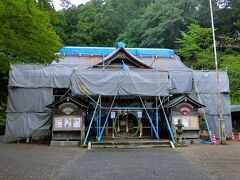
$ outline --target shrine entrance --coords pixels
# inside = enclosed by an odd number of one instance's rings
[[[114,123],[114,129],[116,136],[117,137],[128,138],[135,137],[139,135],[139,131],[141,122],[141,120],[137,118],[137,114],[134,112],[118,112],[117,116],[116,117]]]

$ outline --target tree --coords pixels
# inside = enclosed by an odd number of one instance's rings
[[[220,55],[221,60],[220,67],[223,69],[227,68],[227,70],[229,78],[230,87],[231,93],[230,91],[231,103],[234,104],[239,104],[240,102],[240,85],[239,81],[240,75],[240,66],[239,61],[240,63],[240,57],[239,53],[230,52],[232,53],[228,54],[225,53]]]
[[[5,61],[1,61],[1,67],[5,67],[8,63],[23,62],[31,62],[46,63],[50,62],[55,58],[55,54],[59,49],[61,47],[61,43],[59,38],[54,31],[49,18],[48,15],[39,9],[37,7],[34,1],[30,0],[16,1],[9,0],[5,0],[0,2],[0,42],[0,49],[1,57],[5,59]]]
[[[176,43],[179,45],[179,49],[177,49],[177,53],[181,56],[185,63],[189,65],[199,69],[204,68],[210,69],[214,68],[213,53],[213,43],[212,39],[211,28],[205,28],[198,26],[200,25],[191,24],[188,28],[187,32],[185,32],[181,31],[181,38],[177,39]]]
[[[0,82],[1,86],[0,95],[0,121],[2,118],[2,106],[6,105],[7,87],[7,80],[8,76],[9,64],[14,63],[48,63],[56,58],[55,54],[59,49],[62,46],[60,38],[56,34],[51,23],[53,23],[53,17],[49,14],[54,14],[54,10],[49,6],[47,1],[41,0],[37,2],[34,0],[23,0],[19,1],[11,0],[0,1]]]
[[[118,0],[91,0],[91,1],[77,7],[72,7],[68,9],[64,10],[58,12],[58,16],[60,20],[60,25],[55,28],[60,37],[63,37],[64,43],[66,45],[91,46],[113,46],[118,38],[118,35],[125,32],[127,26],[131,20],[138,18],[147,6],[153,2],[153,0],[124,0],[126,1]],[[63,19],[63,24],[61,21]]]
[[[125,33],[119,36],[126,42],[131,45],[137,45],[141,47],[156,47],[175,48],[175,42],[176,38],[180,36],[180,30],[185,30],[186,26],[191,23],[196,22],[196,8],[197,4],[195,0],[190,1],[184,0],[179,1],[175,0],[159,0],[154,3],[149,5],[146,9],[144,13],[140,18],[129,23],[128,27]]]

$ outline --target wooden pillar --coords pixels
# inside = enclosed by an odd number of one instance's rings
[[[142,121],[140,118],[140,131],[139,138],[142,138],[143,134],[143,130]]]
[[[82,120],[81,131],[81,144],[83,144],[85,137],[85,120],[82,116]]]
[[[107,138],[108,137],[109,127],[108,122],[107,122],[105,130],[105,134]]]
[[[112,118],[112,138],[114,138],[114,118]]]
[[[126,133],[128,133],[128,112],[126,115]]]

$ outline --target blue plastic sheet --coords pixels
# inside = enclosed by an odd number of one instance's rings
[[[99,55],[108,55],[112,53],[112,52],[117,49],[113,47],[75,47],[67,46],[63,48],[60,51],[61,54],[82,54]],[[142,55],[154,56],[164,56],[168,57],[176,55],[175,51],[170,49],[156,48],[125,48],[127,51],[133,55],[138,56]]]

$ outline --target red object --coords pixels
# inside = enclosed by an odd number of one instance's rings
[[[235,141],[234,133],[232,131],[231,140],[231,141]],[[238,137],[238,142],[240,140]]]
[[[240,131],[238,137],[238,142],[240,142]]]
[[[212,133],[212,144],[215,145],[217,144],[216,139],[215,133]],[[240,136],[239,135],[239,137],[240,137]],[[239,138],[239,140],[240,140],[240,139]]]
[[[182,103],[176,106],[179,112],[180,112],[184,115],[186,115],[194,109],[194,108],[191,104],[187,103]]]

